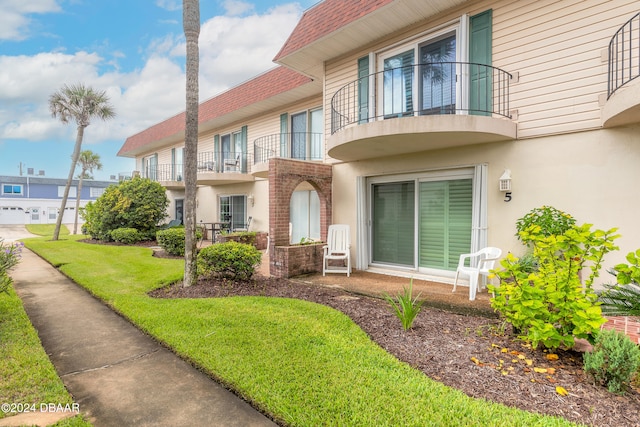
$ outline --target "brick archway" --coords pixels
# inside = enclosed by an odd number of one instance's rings
[[[293,192],[300,183],[307,182],[317,191],[320,203],[320,231],[322,240],[326,241],[328,225],[332,222],[332,169],[331,165],[277,158],[271,158],[269,162],[269,233],[270,275],[278,277],[289,277],[314,271],[318,271],[321,264],[321,255],[317,253],[319,249],[316,245],[305,247],[298,247],[292,250],[298,254],[291,258],[291,250],[286,249],[289,245],[290,200]]]

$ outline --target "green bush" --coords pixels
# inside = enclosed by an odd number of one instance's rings
[[[613,284],[606,284],[604,289],[599,295],[603,312],[611,315],[640,316],[640,248],[637,251],[629,253],[626,257],[629,264],[622,263],[615,266],[611,272],[615,275],[617,283]]]
[[[0,292],[7,292],[13,282],[8,273],[12,269],[19,263],[21,256],[22,249],[25,245],[21,242],[9,244],[5,244],[3,238],[0,238]]]
[[[261,261],[261,252],[257,250],[254,246],[240,243],[233,241],[223,243],[215,244],[202,249],[199,253],[197,260],[198,275],[209,275],[213,274],[228,278],[246,280],[251,278],[255,272]]]
[[[166,210],[169,204],[165,189],[157,182],[141,178],[135,178],[109,187],[105,191],[95,202],[90,202],[80,211],[85,223],[82,230],[95,239],[107,241],[113,240],[111,232],[119,228],[135,228],[140,233],[143,240],[153,240],[159,223],[167,217]]]
[[[604,255],[617,248],[613,244],[613,240],[620,236],[614,234],[617,229],[591,231],[591,224],[585,224],[581,226],[573,226],[563,234],[546,236],[541,233],[539,226],[534,225],[520,233],[522,240],[531,242],[533,254],[539,264],[537,270],[532,272],[511,253],[501,263],[503,269],[495,272],[500,279],[499,288],[489,285],[489,289],[497,295],[491,301],[492,307],[502,315],[518,332],[521,339],[531,343],[534,348],[541,343],[548,348],[573,347],[576,338],[594,339],[592,335],[604,322],[597,295],[593,289],[593,281],[598,277]],[[580,277],[580,271],[591,271],[583,284]]]
[[[543,207],[533,209],[524,216],[516,221],[517,237],[526,244],[530,243],[522,234],[523,231],[530,230],[532,226],[538,226],[540,234],[547,237],[553,235],[561,235],[575,225],[575,219],[570,215],[551,206],[541,206]]]
[[[584,354],[584,369],[587,374],[591,375],[596,382],[606,386],[610,392],[619,393],[624,393],[625,388],[630,384],[635,374],[637,374],[640,367],[640,348],[635,344],[623,333],[613,330],[602,330],[597,336],[593,351]]]
[[[127,244],[133,244],[143,240],[141,234],[134,228],[119,228],[111,231],[111,235],[112,239],[116,242]]]
[[[403,293],[399,293],[395,300],[387,294],[384,295],[385,300],[390,304],[394,313],[400,320],[404,331],[411,329],[416,317],[421,310],[424,301],[419,301],[420,294],[414,298],[412,296],[412,287],[413,279],[411,279],[408,289],[403,287]]]
[[[179,226],[177,227],[173,227],[157,231],[156,236],[157,243],[169,254],[177,256],[184,256],[185,252],[185,230],[184,226]],[[196,232],[196,239],[202,239],[202,231],[197,229]]]

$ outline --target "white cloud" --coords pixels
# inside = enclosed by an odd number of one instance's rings
[[[75,126],[62,124],[51,116],[48,109],[48,97],[65,84],[83,83],[97,90],[106,90],[117,116],[106,123],[93,121],[87,133],[87,144],[110,140],[123,141],[128,137],[141,131],[184,110],[185,79],[184,74],[184,39],[182,34],[168,34],[151,42],[147,48],[147,58],[142,68],[126,73],[114,67],[105,67],[112,59],[106,59],[93,52],[50,52],[27,56],[0,56],[0,139],[21,139],[30,141],[75,138]],[[203,101],[274,66],[272,60],[295,25],[301,13],[300,7],[295,3],[276,7],[261,15],[253,13],[247,16],[217,16],[203,23],[200,38],[200,94]],[[169,7],[178,3],[164,0],[156,3]],[[41,0],[42,5],[55,3]],[[102,72],[102,68],[109,68],[111,72]],[[4,5],[8,0],[0,0],[0,5]]]
[[[234,16],[242,15],[250,11],[254,10],[254,5],[249,3],[238,0],[226,0],[222,3],[227,15]]]
[[[29,27],[32,21],[28,15],[60,12],[61,9],[56,0],[0,0],[0,35],[0,40],[23,40],[29,37]]]
[[[157,0],[156,2],[156,6],[171,11],[181,10],[182,8],[182,0]]]

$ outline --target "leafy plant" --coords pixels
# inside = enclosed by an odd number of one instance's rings
[[[535,349],[541,342],[546,348],[573,347],[576,338],[593,339],[592,335],[604,322],[597,295],[593,289],[593,281],[598,277],[604,255],[617,248],[612,242],[619,236],[614,234],[616,229],[605,231],[599,230],[591,231],[591,224],[573,226],[560,235],[545,236],[538,225],[533,225],[520,233],[521,240],[531,242],[533,255],[538,261],[538,271],[529,272],[512,253],[501,262],[503,269],[495,272],[500,279],[499,287],[489,286],[490,291],[495,292],[496,296],[491,301],[492,307],[503,315],[519,334],[520,338],[531,343]],[[580,274],[584,270],[591,270],[588,276],[582,284]]]
[[[227,278],[246,280],[250,279],[255,272],[256,268],[261,262],[262,254],[252,245],[244,244],[233,241],[215,244],[202,249],[199,253],[197,259],[198,275],[206,275],[215,274]]]
[[[611,272],[616,276],[617,283],[613,284],[606,284],[604,289],[599,295],[602,307],[604,313],[613,315],[636,316],[640,316],[640,248],[634,252],[630,252],[626,257],[629,264],[622,263],[615,266]]]
[[[112,239],[116,242],[127,244],[133,244],[138,242],[142,240],[142,237],[138,231],[134,228],[119,228],[112,231],[111,234]]]
[[[550,206],[541,206],[543,207],[533,209],[524,216],[516,221],[517,237],[524,243],[529,244],[528,235],[521,235],[526,230],[531,230],[531,226],[538,226],[539,230],[537,232],[546,237],[553,235],[561,235],[575,225],[575,220],[571,215]]]
[[[7,293],[9,288],[13,282],[11,278],[7,273],[19,263],[21,256],[21,252],[24,245],[21,241],[14,244],[5,244],[4,239],[0,238],[0,292],[4,292]]]
[[[593,377],[596,382],[606,386],[610,392],[619,393],[623,393],[625,389],[631,382],[634,374],[637,374],[640,367],[640,348],[635,344],[623,333],[613,330],[602,330],[597,336],[593,351],[584,354],[584,370]]]
[[[150,240],[154,238],[160,222],[166,218],[166,212],[169,202],[167,198],[165,189],[158,183],[144,178],[135,178],[116,185],[109,186],[102,195],[94,202],[89,202],[82,210],[82,216],[85,221],[83,230],[95,239],[109,241],[114,240],[110,232],[119,228],[136,228],[141,234],[143,239]]]
[[[419,300],[420,294],[414,298],[412,295],[412,289],[413,279],[411,279],[410,284],[408,288],[403,287],[403,292],[398,294],[395,299],[387,294],[384,295],[385,300],[389,303],[396,316],[400,319],[404,332],[412,328],[414,322],[416,317],[421,310],[424,300]]]
[[[183,225],[178,227],[173,227],[157,231],[156,234],[156,238],[158,245],[162,247],[168,254],[176,256],[184,256],[185,250],[185,229]],[[202,229],[196,229],[196,238],[198,239],[202,238]]]

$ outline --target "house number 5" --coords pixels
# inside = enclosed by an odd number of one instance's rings
[[[510,202],[512,199],[512,194],[511,192],[507,192],[505,193],[505,197],[504,201],[506,202]]]

